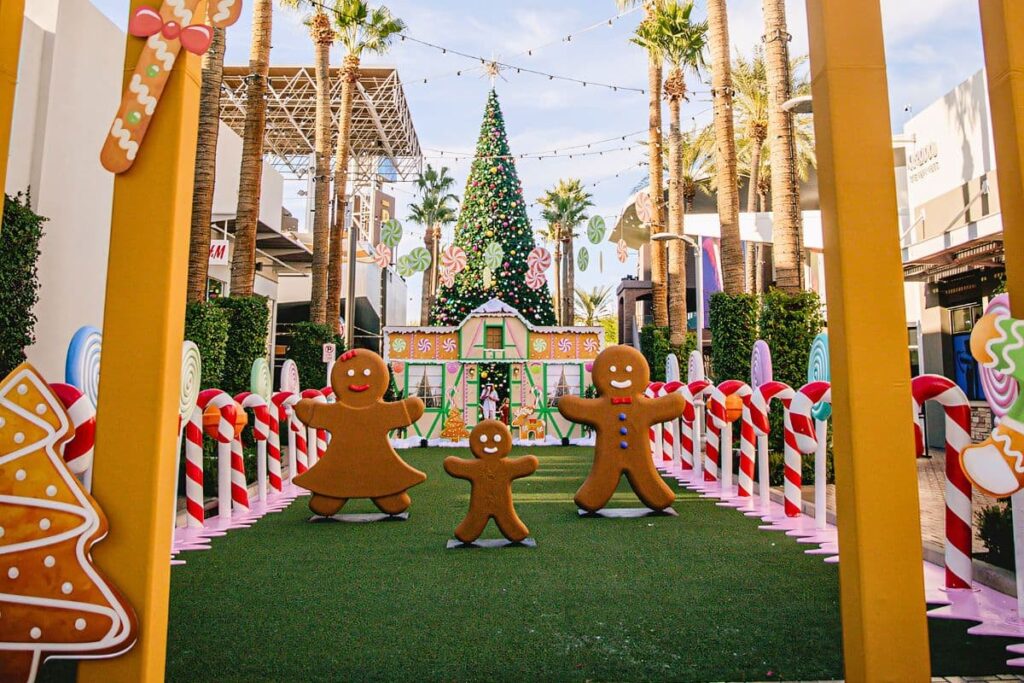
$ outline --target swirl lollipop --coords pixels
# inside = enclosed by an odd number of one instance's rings
[[[756,389],[764,384],[773,381],[773,374],[770,348],[764,340],[757,340],[753,347],[751,359],[751,381],[750,385],[752,389]]]
[[[453,276],[464,270],[467,264],[467,257],[466,253],[461,247],[454,245],[450,245],[443,250],[441,259],[443,267],[449,271]]]
[[[298,368],[295,362],[290,359],[286,359],[282,365],[279,383],[279,391],[295,394],[300,393],[301,389]]]
[[[808,382],[821,381],[830,382],[830,359],[827,333],[819,333],[812,342],[808,364]],[[826,402],[820,402],[814,405],[811,412],[814,418],[818,420],[826,420],[831,414],[831,404]]]
[[[250,389],[251,393],[264,398],[265,400],[269,401],[272,393],[272,378],[268,362],[265,357],[259,357],[254,360],[250,375]]]
[[[381,229],[381,242],[392,249],[396,248],[402,239],[403,231],[401,224],[397,219],[392,219],[382,224]]]
[[[397,266],[397,271],[400,276],[404,278],[411,278],[417,271],[414,269],[409,255],[403,255],[398,259]]]
[[[646,191],[638,192],[635,198],[635,209],[638,219],[643,223],[650,223],[654,216],[653,204],[651,200],[650,193]]]
[[[415,247],[409,254],[409,261],[411,266],[415,272],[423,272],[427,270],[431,264],[432,260],[430,252],[425,247]]]
[[[65,381],[83,392],[94,406],[98,405],[98,391],[100,360],[102,343],[102,334],[96,327],[86,326],[81,328],[74,334],[68,349],[65,368]]]
[[[439,280],[442,286],[449,288],[454,286],[454,282],[455,274],[450,270],[446,268],[442,267],[439,274]]]
[[[606,230],[606,223],[602,216],[593,216],[588,223],[587,234],[591,243],[597,245],[602,241]]]
[[[578,269],[582,272],[586,271],[589,264],[589,253],[586,247],[584,246],[579,249],[577,256],[577,261]]]
[[[484,263],[491,271],[498,269],[501,265],[504,254],[503,248],[498,242],[492,241],[484,248]]]
[[[544,286],[547,280],[543,271],[531,269],[527,271],[525,278],[525,283],[530,289],[537,290]]]
[[[531,250],[527,256],[527,264],[529,269],[534,271],[543,272],[550,268],[552,261],[552,257],[549,251],[542,247],[536,247]]]
[[[697,381],[705,381],[705,374],[703,356],[699,350],[693,350],[688,357],[688,369],[687,384]]]
[[[377,266],[382,269],[387,268],[390,264],[392,256],[392,249],[382,242],[375,246],[373,260]]]
[[[194,342],[187,340],[183,342],[182,353],[181,378],[179,397],[179,415],[183,423],[188,420],[195,408],[201,388],[202,370],[201,354],[197,346]]]
[[[628,258],[628,254],[626,242],[622,239],[620,239],[617,244],[616,251],[617,257],[620,263],[625,263]]]
[[[986,400],[992,410],[994,415],[1000,418],[1004,417],[1019,396],[1019,386],[1016,379],[983,364],[979,364],[980,370],[980,376]],[[993,298],[985,309],[985,315],[995,315],[1000,318],[1010,317],[1009,300],[1008,295],[1004,293]]]

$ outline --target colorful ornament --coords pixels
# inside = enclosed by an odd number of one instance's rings
[[[582,272],[586,271],[589,264],[589,253],[586,247],[582,246],[579,250],[577,256],[577,261],[578,269]]]
[[[487,267],[492,270],[497,269],[501,264],[503,257],[503,250],[500,243],[496,242],[491,242],[485,247],[484,254],[484,262]]]
[[[598,244],[603,240],[606,229],[606,224],[602,216],[593,216],[588,223],[587,234],[590,241],[594,244]]]
[[[543,247],[536,247],[531,250],[527,256],[527,262],[528,268],[532,271],[545,272],[552,264],[552,257],[550,252]]]
[[[528,287],[533,290],[537,290],[544,286],[547,280],[543,271],[531,269],[527,271],[525,278],[525,282]]]
[[[415,272],[425,272],[432,262],[431,254],[425,247],[416,247],[410,251],[408,257],[410,265]]]
[[[373,259],[375,264],[382,270],[386,268],[390,265],[392,257],[392,249],[382,242],[375,247]]]
[[[381,242],[388,247],[392,249],[396,248],[402,239],[403,233],[403,229],[401,223],[396,219],[390,219],[382,224],[380,235]]]
[[[620,263],[625,263],[628,258],[628,254],[626,242],[622,239],[620,239],[617,244],[616,251],[617,257]]]
[[[465,252],[461,247],[454,245],[449,245],[442,253],[442,266],[454,275],[464,270],[467,264],[467,256]]]
[[[407,279],[413,276],[417,272],[413,265],[409,255],[403,255],[398,259],[397,266],[397,271],[400,276]]]

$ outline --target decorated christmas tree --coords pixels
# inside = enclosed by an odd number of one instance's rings
[[[494,297],[517,309],[531,324],[553,325],[556,321],[547,283],[535,290],[526,285],[528,267],[526,257],[535,245],[521,186],[507,140],[503,118],[495,91],[490,90],[483,122],[456,229],[455,244],[463,249],[467,256],[467,266],[455,275],[452,286],[441,286],[431,316],[431,323],[437,325],[455,325],[475,308]]]

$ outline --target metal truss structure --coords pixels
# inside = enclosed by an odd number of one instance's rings
[[[389,67],[362,67],[356,86],[352,116],[351,139],[353,160],[362,168],[371,158],[378,173],[393,181],[413,178],[422,168],[421,149],[397,70]],[[271,67],[269,71],[265,142],[265,152],[275,169],[295,177],[304,177],[312,169],[316,110],[316,81],[313,67]],[[246,88],[249,66],[229,66],[224,69],[221,104],[221,120],[240,136],[244,133]],[[331,99],[335,150],[342,88],[340,69],[331,68]]]

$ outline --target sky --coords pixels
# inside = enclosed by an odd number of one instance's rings
[[[466,0],[384,0],[393,13],[405,21],[409,36],[456,50],[557,75],[646,90],[646,58],[642,50],[628,41],[642,14],[638,10],[617,18],[612,0],[520,0],[513,2]],[[593,195],[594,211],[612,224],[638,182],[644,179],[645,135],[621,136],[646,130],[648,96],[505,71],[496,83],[513,154],[552,150],[616,137],[590,150],[613,150],[600,155],[516,160],[526,202],[532,202],[561,178],[580,178]],[[893,129],[983,67],[977,3],[960,0],[882,0]],[[456,164],[451,154],[436,156],[439,150],[462,152],[474,150],[490,83],[473,61],[408,41],[396,42],[386,56],[365,56],[363,63],[397,66],[422,148],[433,166],[449,165],[461,197],[470,164],[465,156]],[[312,65],[313,50],[300,12],[275,6],[271,60],[274,65]],[[749,55],[763,34],[760,0],[728,0],[732,50]],[[584,239],[592,260],[587,272],[577,273],[576,284],[585,288],[614,284],[635,270],[635,256],[620,265],[611,243],[596,247]],[[707,74],[688,77],[690,100],[683,108],[683,129],[706,125],[711,119]],[[250,0],[240,20],[227,31],[227,65],[248,63]],[[423,229],[406,220],[413,187],[402,183],[391,185],[406,232],[400,254],[422,242]],[[786,0],[793,56],[807,53],[805,1]],[[285,182],[285,203],[294,216],[305,216],[304,182]],[[126,25],[128,0],[92,0],[117,25]],[[418,318],[421,275],[409,280],[409,317]],[[544,226],[534,205],[529,212],[537,230]],[[331,64],[340,64],[342,52],[335,48]],[[453,229],[449,227],[442,242],[449,242]],[[698,14],[703,14],[703,0],[697,0]]]

